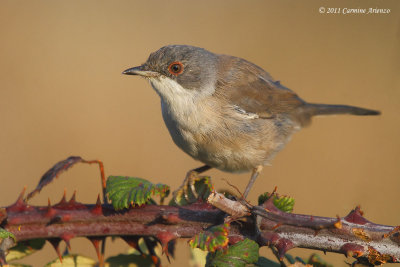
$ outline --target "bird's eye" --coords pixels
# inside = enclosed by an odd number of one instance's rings
[[[173,62],[169,65],[168,70],[171,74],[176,76],[182,73],[183,71],[183,64],[180,62]]]

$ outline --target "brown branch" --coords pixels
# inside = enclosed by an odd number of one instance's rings
[[[272,196],[261,206],[255,206],[251,207],[251,213],[255,215],[258,229],[257,240],[260,245],[274,245],[277,249],[281,259],[290,248],[297,247],[340,253],[357,258],[358,261],[376,265],[388,262],[400,262],[400,240],[399,227],[388,226],[372,223],[363,217],[359,207],[351,211],[346,217],[340,218],[330,218],[306,215],[287,213],[281,211],[274,206]],[[224,211],[231,215],[237,214],[239,210],[248,209],[248,204],[243,204],[239,209],[235,206],[231,205],[224,205],[227,201],[222,194],[216,193],[210,195],[209,201],[212,205],[219,206],[224,206]]]
[[[358,207],[344,218],[329,218],[287,213],[281,211],[275,208],[271,198],[261,206],[254,206],[225,198],[222,194],[212,193],[209,199],[210,204],[195,204],[179,207],[150,205],[146,205],[116,212],[111,205],[98,203],[94,205],[86,205],[76,202],[74,197],[68,202],[63,198],[60,203],[52,206],[31,206],[24,203],[22,194],[15,204],[0,210],[0,216],[3,228],[13,233],[18,241],[42,238],[49,240],[57,248],[59,240],[69,241],[72,237],[87,237],[95,241],[108,236],[119,236],[128,241],[132,240],[132,236],[151,236],[156,237],[165,249],[169,241],[178,238],[190,238],[211,226],[222,223],[226,214],[231,215],[234,220],[247,215],[246,219],[239,223],[232,223],[229,237],[231,244],[249,237],[262,245],[275,246],[281,259],[286,251],[294,247],[300,247],[340,253],[354,257],[361,261],[376,265],[385,262],[399,262],[400,256],[400,243],[399,228],[375,224],[364,219]]]

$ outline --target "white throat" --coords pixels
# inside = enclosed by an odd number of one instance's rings
[[[173,102],[179,101],[184,99],[187,101],[191,101],[195,98],[196,92],[193,92],[193,90],[188,90],[184,88],[178,83],[172,79],[164,76],[160,76],[162,77],[158,77],[150,79],[150,82],[155,91],[158,93],[162,101],[169,104],[173,104]]]
[[[159,95],[161,99],[162,111],[164,119],[167,125],[167,120],[171,122],[174,121],[182,127],[187,128],[198,127],[203,121],[204,109],[207,109],[210,103],[207,101],[214,91],[214,88],[210,87],[201,90],[187,89],[183,88],[179,83],[170,78],[161,76],[156,78],[150,79],[150,83],[154,89]]]

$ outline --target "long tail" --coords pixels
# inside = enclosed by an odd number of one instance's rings
[[[364,116],[369,115],[380,115],[381,113],[380,111],[362,108],[353,106],[345,105],[340,105],[318,104],[307,104],[307,108],[311,115],[319,115],[340,114],[347,114]]]

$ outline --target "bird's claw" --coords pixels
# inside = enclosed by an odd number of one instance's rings
[[[173,199],[176,204],[180,205],[184,205],[194,203],[201,199],[208,196],[208,193],[212,190],[212,186],[210,182],[210,178],[207,176],[199,176],[199,173],[191,169],[187,174],[182,184],[178,189],[173,192]]]

